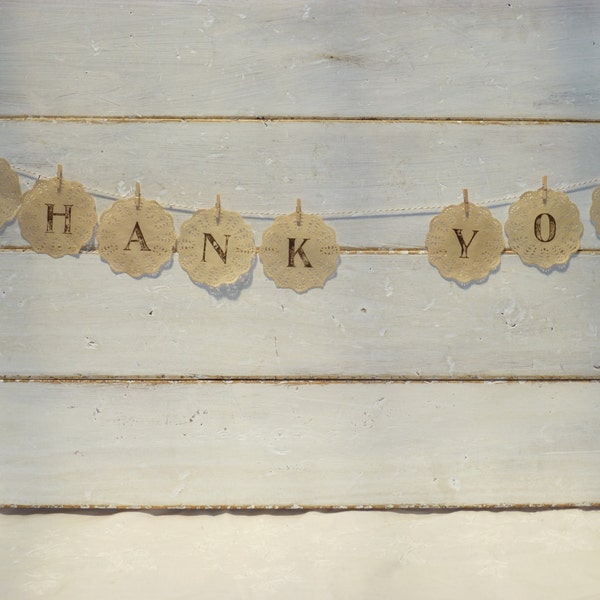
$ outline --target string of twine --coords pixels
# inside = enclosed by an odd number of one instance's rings
[[[335,219],[347,219],[363,217],[394,216],[425,214],[440,211],[449,204],[440,205],[428,205],[405,207],[376,208],[364,210],[341,210],[319,211],[319,215],[324,218]],[[594,185],[600,184],[600,176],[582,181],[552,186],[552,190],[561,191],[566,193],[586,189]],[[513,202],[521,196],[522,192],[479,201],[474,204],[492,207],[499,207]],[[286,214],[275,211],[238,211],[243,217],[260,219],[261,218],[272,218]],[[168,210],[193,213],[204,207],[196,207],[172,202],[164,204],[161,202],[162,207]],[[128,195],[118,196],[102,190],[91,188],[86,188],[87,192],[93,196],[104,199],[115,201],[129,197]],[[23,177],[37,181],[42,176],[26,168],[15,168],[16,172]]]

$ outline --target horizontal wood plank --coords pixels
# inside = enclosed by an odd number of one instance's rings
[[[63,164],[64,178],[79,180],[89,191],[99,190],[107,195],[133,194],[135,180],[140,182],[143,195],[167,205],[188,206],[191,210],[172,212],[178,228],[194,209],[214,206],[215,195],[220,193],[224,207],[244,213],[268,213],[262,218],[249,218],[257,244],[275,214],[294,212],[296,197],[302,198],[304,212],[347,213],[345,218],[328,218],[342,246],[423,248],[431,217],[444,206],[462,201],[462,188],[468,188],[471,202],[491,202],[493,214],[504,224],[509,205],[527,190],[538,189],[547,174],[550,188],[600,178],[600,158],[597,141],[600,124],[556,124],[536,125],[360,122],[356,123],[291,122],[255,123],[157,123],[99,124],[2,121],[0,125],[0,154],[15,166],[45,177],[55,176],[57,163]],[[600,248],[600,242],[589,216],[592,190],[598,181],[570,194],[584,223],[583,248]],[[0,246],[24,245],[17,223],[12,223],[0,231]],[[396,215],[362,217],[358,214],[388,210],[406,211]],[[99,214],[111,206],[111,201],[97,196],[96,203]],[[35,178],[22,179],[24,189],[33,184]]]
[[[411,1],[343,2],[322,1],[303,3],[271,0],[267,2],[199,3],[190,1],[118,3],[104,0],[95,3],[93,12],[84,2],[47,3],[42,1],[3,0],[0,13],[0,114],[101,115],[254,115],[470,117],[600,118],[600,45],[597,38],[600,5],[592,0],[515,3]]]
[[[116,275],[94,254],[54,259],[42,254],[2,252],[0,256],[0,374],[7,376],[96,376],[289,377],[379,377],[440,378],[531,377],[596,378],[600,372],[600,316],[596,303],[600,282],[600,262],[595,254],[573,257],[566,270],[546,273],[524,265],[516,255],[503,256],[501,267],[485,283],[464,288],[442,278],[424,255],[344,255],[335,277],[320,288],[301,294],[278,288],[265,276],[259,261],[245,286],[219,298],[192,283],[175,258],[173,264],[158,276],[136,280],[124,274]]]
[[[11,506],[297,507],[384,506],[405,507],[446,506],[598,505],[600,501],[600,448],[597,433],[600,423],[599,383],[392,383],[267,384],[245,383],[86,384],[0,383],[2,458],[0,465],[0,505]]]

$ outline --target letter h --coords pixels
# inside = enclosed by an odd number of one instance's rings
[[[47,226],[46,233],[54,233],[53,229],[54,219],[55,216],[62,216],[65,218],[63,234],[71,234],[71,210],[73,205],[64,205],[65,212],[59,213],[54,212],[54,204],[46,204],[47,208]]]

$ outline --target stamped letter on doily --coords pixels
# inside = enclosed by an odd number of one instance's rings
[[[517,252],[524,263],[534,265],[547,270],[555,265],[565,264],[579,248],[583,227],[577,207],[564,192],[548,189],[543,187],[537,190],[525,192],[510,208],[505,228],[510,247]]]
[[[494,218],[488,209],[470,203],[449,206],[431,220],[426,242],[429,260],[438,270],[443,277],[453,279],[462,284],[483,280],[499,265],[504,247],[501,222]]]
[[[290,288],[299,293],[315,287],[323,287],[327,279],[336,271],[339,255],[339,248],[337,244],[334,230],[325,224],[322,218],[317,215],[298,212],[276,218],[272,226],[265,230],[259,252],[266,275],[273,279],[279,288]]]
[[[100,256],[109,263],[113,271],[117,273],[124,272],[135,278],[157,273],[172,256],[176,235],[172,217],[156,201],[132,197],[115,202],[113,206],[101,215],[97,233],[98,248]]]
[[[18,214],[18,219],[22,235],[31,245],[34,251],[47,254],[55,258],[79,253],[82,246],[90,240],[97,222],[97,217],[94,200],[78,182],[66,180],[60,175],[55,178],[37,181],[33,189],[23,195],[21,207]]]
[[[250,270],[256,249],[252,230],[239,213],[220,209],[220,204],[214,208],[198,210],[189,220],[182,224],[178,241],[179,262],[193,282],[215,288],[225,285],[233,285],[239,278]]]

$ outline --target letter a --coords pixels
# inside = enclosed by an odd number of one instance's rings
[[[453,230],[457,237],[461,247],[461,251],[460,258],[468,258],[467,251],[478,231],[479,230],[473,230],[473,233],[468,243],[465,243],[462,233],[462,229],[458,229],[454,228]]]
[[[148,247],[138,222],[136,222],[126,247],[125,246],[124,251],[130,250],[130,244],[133,242],[138,242],[140,245],[140,251],[148,251],[152,250]]]
[[[296,238],[288,238],[289,244],[288,267],[295,267],[294,261],[296,254],[299,255],[302,260],[305,267],[313,267],[303,249],[304,244],[311,238],[305,238],[298,248],[295,248]]]

